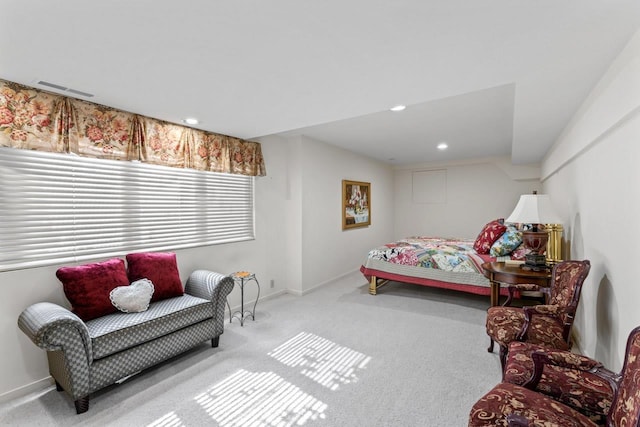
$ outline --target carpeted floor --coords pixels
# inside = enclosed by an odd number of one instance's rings
[[[469,410],[475,401],[500,380],[499,356],[487,352],[488,339],[483,326],[489,298],[456,292],[395,283],[383,287],[377,296],[369,296],[366,280],[357,272],[302,297],[284,295],[258,303],[256,322],[249,319],[242,328],[237,319],[227,324],[218,349],[213,349],[206,343],[175,359],[92,395],[89,412],[76,416],[72,401],[53,387],[0,408],[0,425],[51,426],[218,426],[222,427],[283,426],[377,427],[388,426],[466,426]]]

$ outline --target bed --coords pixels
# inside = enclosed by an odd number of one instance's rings
[[[484,275],[481,265],[486,262],[510,260],[510,255],[496,257],[489,254],[480,254],[473,248],[476,240],[460,239],[452,239],[433,237],[410,237],[380,246],[370,251],[360,270],[369,282],[369,293],[375,295],[380,287],[391,281],[401,282],[433,287],[451,289],[479,295],[491,295],[490,282]],[[500,293],[506,296],[507,290],[502,288]]]

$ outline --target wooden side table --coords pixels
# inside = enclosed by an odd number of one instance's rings
[[[495,306],[499,305],[500,287],[500,283],[515,284],[533,284],[549,288],[551,279],[551,270],[538,271],[534,271],[522,269],[519,265],[508,265],[503,262],[487,262],[482,265],[484,276],[490,280],[491,285],[490,302],[491,306]]]

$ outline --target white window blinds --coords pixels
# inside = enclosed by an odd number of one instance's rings
[[[159,251],[254,239],[254,178],[249,176],[214,173],[129,162],[84,158],[66,154],[56,154],[0,147],[0,235],[0,271],[79,261],[88,259],[122,255],[134,251]]]

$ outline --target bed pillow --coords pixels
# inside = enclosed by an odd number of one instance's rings
[[[129,281],[123,259],[114,258],[107,261],[71,267],[62,267],[56,271],[57,278],[62,282],[65,295],[71,304],[73,312],[84,321],[90,320],[116,311],[110,300],[110,291],[117,287],[129,285]]]
[[[506,230],[493,244],[490,249],[489,254],[494,257],[505,256],[513,252],[517,248],[519,247],[522,242],[522,233],[513,226],[508,225]]]
[[[132,282],[145,278],[150,279],[155,288],[151,302],[183,295],[184,291],[178,270],[176,257],[175,253],[164,253],[155,252],[151,253],[134,253],[126,255],[128,267],[128,278]]]
[[[511,259],[516,260],[525,260],[527,254],[531,252],[530,249],[526,248],[524,244],[520,244],[510,255]]]
[[[506,227],[503,223],[504,219],[497,219],[486,224],[475,240],[473,248],[478,254],[488,254],[493,243],[506,231]]]

